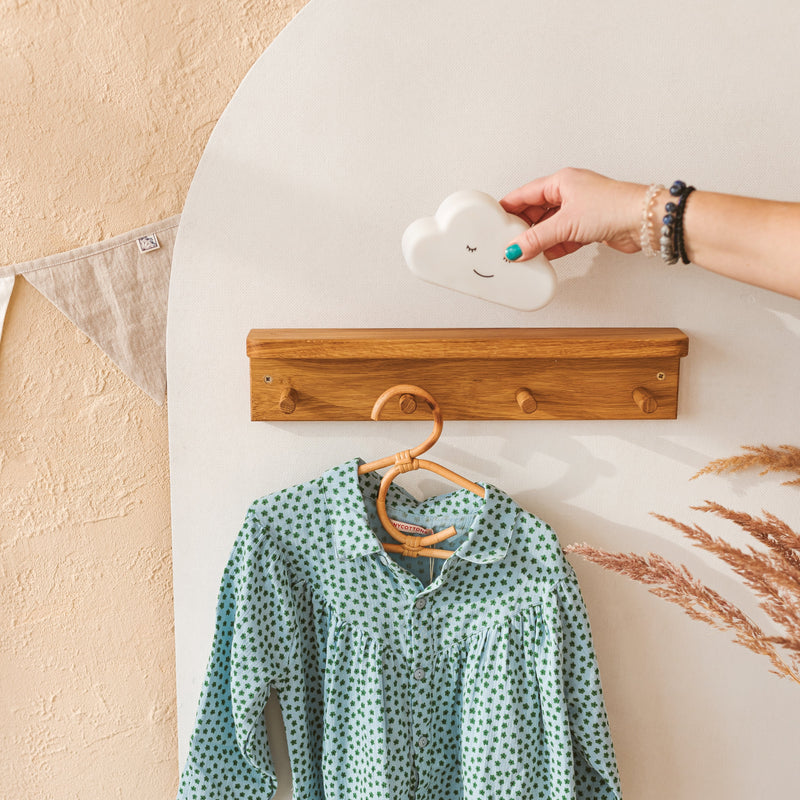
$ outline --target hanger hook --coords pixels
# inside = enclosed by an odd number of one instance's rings
[[[374,404],[371,414],[371,418],[377,421],[383,408],[392,397],[404,394],[412,394],[425,400],[432,410],[434,421],[434,429],[431,435],[421,444],[409,451],[411,458],[415,458],[432,447],[441,435],[443,427],[442,415],[438,404],[430,393],[418,386],[407,384],[399,384],[391,387],[381,394]]]

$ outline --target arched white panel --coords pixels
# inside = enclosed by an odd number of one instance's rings
[[[210,645],[219,580],[234,537],[251,499],[317,474],[353,456],[376,458],[424,438],[422,423],[250,423],[245,335],[253,327],[677,326],[691,335],[690,354],[683,361],[679,419],[667,422],[451,422],[434,451],[437,460],[471,477],[495,483],[554,526],[564,544],[583,540],[612,549],[656,551],[685,562],[734,599],[747,601],[737,583],[683,545],[650,511],[693,520],[689,506],[709,497],[757,514],[762,507],[798,522],[797,495],[769,480],[687,479],[708,460],[737,452],[740,444],[798,442],[800,303],[688,268],[593,247],[555,263],[561,280],[555,300],[539,312],[518,312],[421,282],[404,267],[399,240],[408,222],[431,212],[455,189],[476,188],[497,196],[536,176],[566,165],[585,166],[626,179],[667,183],[678,177],[706,189],[798,200],[800,173],[797,144],[800,127],[800,7],[795,3],[618,3],[462,0],[312,0],[249,72],[209,139],[183,211],[173,265],[167,333],[180,746],[184,760]],[[790,796],[796,792],[796,737],[800,690],[769,675],[767,664],[624,579],[576,562],[594,630],[625,791],[631,797],[661,800],[688,797],[724,800]],[[439,492],[438,478],[408,475],[405,484],[423,495]]]

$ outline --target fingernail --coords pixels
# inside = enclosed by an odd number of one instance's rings
[[[507,248],[505,252],[505,256],[511,261],[517,260],[522,254],[522,250],[518,244],[512,244]]]

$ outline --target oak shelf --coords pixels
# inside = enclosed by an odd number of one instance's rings
[[[437,399],[444,419],[505,420],[581,419],[675,419],[677,414],[680,359],[688,353],[688,336],[677,328],[468,328],[360,329],[253,329],[247,337],[247,354],[250,360],[251,419],[260,421],[343,420],[368,420],[376,398],[394,384],[412,383],[424,388]],[[426,404],[407,399],[383,410],[382,419],[419,419],[431,416]]]

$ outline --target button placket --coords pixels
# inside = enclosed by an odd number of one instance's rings
[[[411,732],[415,766],[412,786],[415,793],[423,786],[427,785],[431,750],[430,743],[430,734],[433,710],[432,688],[430,682],[430,667],[435,646],[431,638],[431,629],[433,624],[431,598],[423,595],[417,597],[410,610],[410,630],[415,643],[413,657],[410,663],[411,675],[410,695],[412,700],[413,720]]]
[[[408,629],[413,643],[409,667],[411,671],[410,693],[413,718],[411,733],[412,737],[411,743],[414,753],[414,767],[411,780],[411,789],[414,796],[419,789],[422,774],[427,774],[426,765],[429,752],[431,715],[431,689],[428,679],[428,670],[432,644],[430,640],[431,615],[430,598],[423,594],[418,596],[409,608]]]

